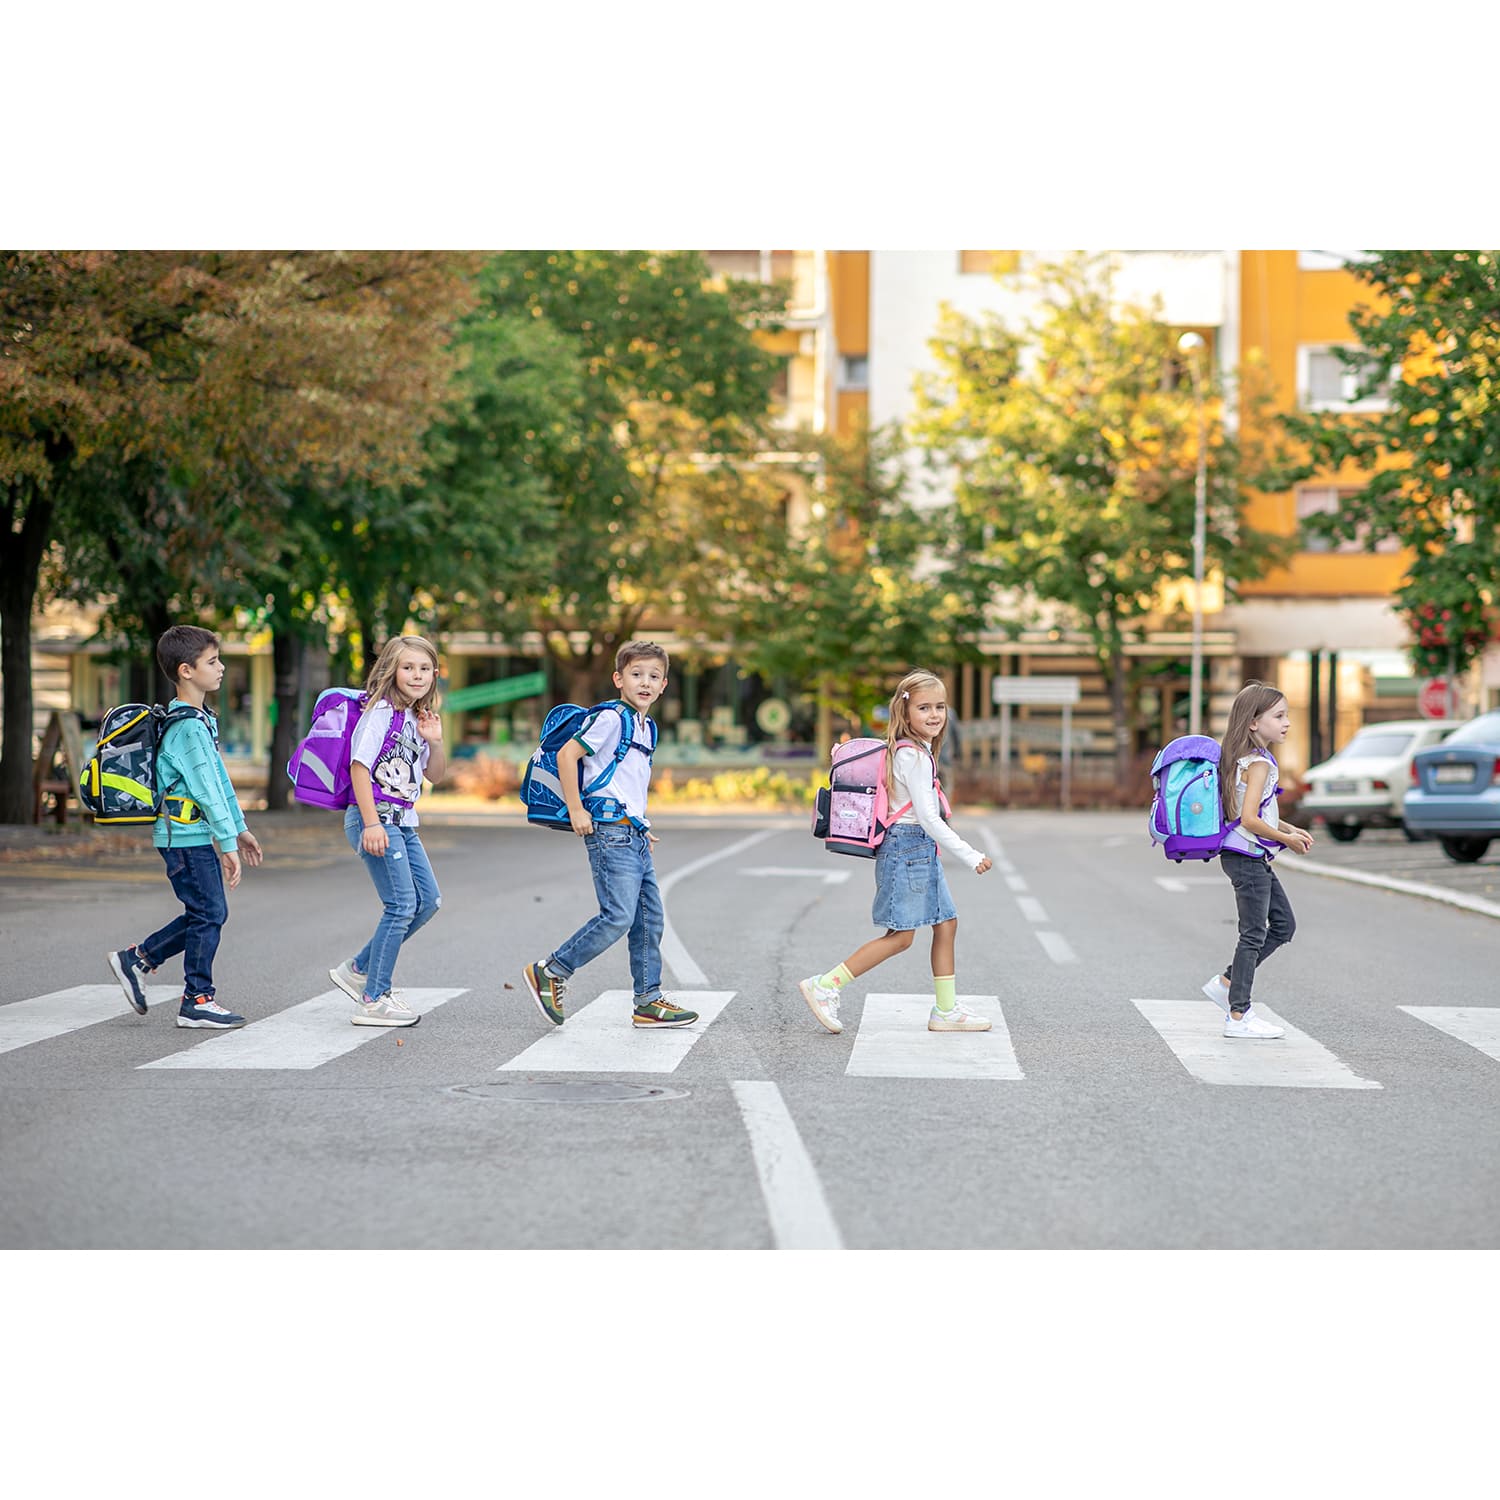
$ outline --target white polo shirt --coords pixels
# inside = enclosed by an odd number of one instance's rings
[[[610,795],[622,802],[628,815],[642,826],[649,826],[646,810],[651,771],[652,736],[648,718],[633,709],[626,710],[633,727],[633,744],[638,748],[629,750],[599,795]],[[581,765],[584,788],[611,766],[622,732],[622,714],[613,708],[605,708],[574,737],[586,753]]]

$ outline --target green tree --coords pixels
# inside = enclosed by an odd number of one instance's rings
[[[1308,519],[1308,530],[1370,546],[1394,537],[1415,557],[1397,600],[1411,636],[1410,654],[1418,674],[1435,676],[1464,671],[1500,631],[1500,323],[1500,251],[1450,251],[1383,251],[1348,268],[1375,293],[1375,301],[1358,305],[1348,320],[1359,345],[1340,354],[1357,379],[1351,400],[1361,400],[1388,386],[1388,405],[1381,411],[1298,413],[1284,419],[1288,433],[1306,443],[1311,460],[1291,477],[1363,471],[1363,490],[1342,499],[1337,513]]]
[[[935,463],[954,475],[956,504],[975,552],[974,563],[1021,617],[1051,607],[1051,620],[1075,626],[1088,637],[1110,690],[1118,770],[1128,773],[1133,726],[1127,641],[1163,606],[1163,583],[1191,578],[1198,426],[1194,387],[1176,359],[1176,334],[1155,311],[1114,304],[1105,260],[1079,256],[1035,272],[1041,312],[1028,328],[1011,328],[994,314],[971,320],[947,309],[931,346],[938,370],[920,380],[913,434]],[[1207,441],[1207,511],[1205,576],[1221,571],[1228,583],[1257,575],[1285,550],[1276,539],[1248,528],[1242,517],[1243,487],[1272,472],[1276,444],[1263,436],[1269,424],[1242,422],[1267,396],[1256,382],[1240,380],[1240,434],[1225,422],[1225,390],[1212,369],[1202,371]]]
[[[426,458],[421,439],[445,394],[454,359],[445,335],[467,302],[466,258],[408,252],[105,252],[83,256],[13,252],[4,258],[0,313],[7,336],[0,371],[0,474],[12,517],[6,544],[19,554],[14,588],[8,556],[4,599],[6,718],[3,818],[20,819],[30,741],[29,624],[44,556],[53,549],[52,578],[77,596],[109,599],[110,621],[146,644],[174,610],[191,609],[213,618],[253,598],[252,574],[285,533],[298,485],[360,482],[389,487],[418,472]]]
[[[567,678],[569,695],[587,701],[608,677],[617,645],[634,635],[647,612],[679,612],[712,590],[713,561],[725,538],[760,536],[769,488],[752,458],[762,446],[776,361],[754,341],[755,328],[773,328],[784,298],[776,288],[742,280],[712,286],[707,264],[697,252],[507,252],[494,258],[480,278],[480,318],[536,320],[570,353],[576,383],[555,419],[527,430],[526,462],[542,483],[552,508],[552,544],[510,577],[507,603],[539,629]]]
[[[920,510],[909,500],[909,476],[899,430],[887,427],[817,444],[819,461],[811,473],[812,514],[805,526],[777,525],[776,550],[768,565],[741,581],[723,608],[733,616],[737,660],[765,677],[784,676],[813,688],[819,706],[819,753],[828,753],[832,711],[867,719],[874,706],[885,701],[892,676],[912,667],[978,657],[977,637],[983,618],[977,600],[983,581],[969,565],[959,515],[950,507]]]

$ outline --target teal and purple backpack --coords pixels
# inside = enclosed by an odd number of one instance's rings
[[[1208,736],[1190,735],[1171,740],[1156,756],[1151,768],[1154,793],[1149,816],[1150,836],[1168,858],[1180,863],[1184,859],[1209,860],[1219,856],[1227,836],[1240,825],[1240,818],[1226,819],[1221,787],[1220,743]],[[1263,814],[1278,792],[1274,776],[1264,793],[1259,811]],[[1271,853],[1275,847],[1259,841]]]

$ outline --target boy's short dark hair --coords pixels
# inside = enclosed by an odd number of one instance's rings
[[[181,665],[194,665],[207,648],[220,646],[220,638],[211,631],[191,625],[175,625],[168,628],[157,641],[156,652],[158,664],[163,674],[174,687],[178,684],[178,671]]]
[[[660,659],[665,674],[669,669],[669,657],[665,648],[653,641],[635,640],[626,643],[620,647],[617,653],[615,665],[616,672],[621,672],[629,663],[642,658]]]

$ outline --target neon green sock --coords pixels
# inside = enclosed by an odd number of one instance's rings
[[[933,976],[936,996],[936,1009],[945,1013],[953,1010],[956,1006],[956,976]]]
[[[840,989],[855,977],[848,968],[846,963],[841,962],[835,969],[820,977],[820,984]]]

